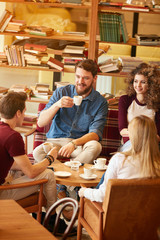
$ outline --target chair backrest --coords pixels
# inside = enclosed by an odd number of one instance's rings
[[[41,223],[42,207],[42,206],[46,206],[46,200],[43,194],[43,184],[47,183],[49,181],[46,179],[40,179],[42,180],[37,180],[29,182],[21,183],[17,184],[13,184],[1,185],[0,188],[0,192],[1,190],[5,190],[7,191],[11,189],[18,189],[18,188],[22,189],[21,191],[23,191],[23,188],[33,187],[34,186],[38,185],[40,188],[40,190],[36,190],[38,191],[22,199],[18,200],[17,199],[17,203],[23,207],[28,213],[37,213],[37,221]]]
[[[102,150],[101,155],[105,156],[108,158],[112,157],[111,156],[110,153],[116,152],[119,147],[121,142],[121,138],[118,127],[118,110],[116,109],[109,109],[108,112],[106,120],[106,123],[103,131],[103,135],[101,143],[102,145]]]
[[[138,240],[158,240],[157,230],[160,225],[160,178],[156,178],[154,179],[135,179],[125,180],[115,179],[109,180],[106,191],[105,199],[103,204],[104,214],[104,224],[103,239],[115,240],[118,239],[129,240],[127,239]]]
[[[78,211],[78,203],[75,199],[67,197],[59,200],[52,205],[47,212],[44,221],[44,227],[47,228],[49,223],[50,217],[53,211],[54,212],[61,204],[61,208],[60,208],[58,213],[56,217],[53,233],[55,236],[57,232],[59,224],[60,218],[61,215],[63,210],[68,206],[72,206],[73,210],[73,213],[70,221],[67,228],[66,229],[61,239],[64,240],[65,240],[72,229],[73,226],[76,220],[76,218]]]

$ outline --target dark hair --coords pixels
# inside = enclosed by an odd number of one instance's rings
[[[83,60],[81,61],[76,63],[75,70],[75,72],[77,68],[81,68],[87,71],[92,73],[93,77],[94,77],[96,76],[98,71],[98,67],[96,63],[92,60],[90,59],[85,59],[87,60]]]
[[[27,94],[23,92],[10,92],[7,94],[1,99],[0,104],[0,109],[1,117],[5,118],[6,119],[12,119],[15,115],[18,110],[20,110],[22,113],[25,107],[25,102],[27,98]]]
[[[141,64],[133,70],[132,70],[128,76],[128,77],[125,82],[128,84],[127,90],[126,91],[128,96],[131,96],[136,94],[136,93],[133,86],[135,75],[142,75],[147,78],[148,89],[145,95],[144,94],[144,99],[148,109],[152,109],[156,110],[160,109],[160,72],[157,67],[158,66],[152,65],[150,65],[146,63],[143,63]]]

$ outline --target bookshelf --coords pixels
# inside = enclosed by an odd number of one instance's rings
[[[0,2],[14,3],[18,3],[34,5],[41,5],[49,6],[57,8],[69,8],[86,9],[90,12],[90,16],[88,20],[89,29],[89,33],[87,35],[83,36],[74,36],[59,34],[53,34],[55,35],[45,37],[39,36],[30,35],[26,33],[18,33],[4,32],[0,33],[0,35],[9,36],[22,36],[36,38],[52,39],[65,40],[70,40],[79,42],[80,41],[85,41],[88,46],[88,58],[95,59],[97,60],[98,56],[98,51],[100,40],[98,24],[98,12],[133,12],[134,17],[133,22],[133,31],[132,36],[136,33],[138,26],[138,19],[140,12],[132,10],[124,10],[119,7],[101,6],[98,5],[99,0],[91,0],[91,4],[87,5],[80,4],[58,3],[48,3],[36,2],[32,2],[21,0],[0,0]],[[0,68],[14,68],[18,69],[19,68],[40,71],[38,70],[47,71],[51,71],[56,73],[60,71],[58,71],[53,69],[47,69],[39,67],[26,67],[8,66],[0,65]],[[127,43],[119,43],[118,44],[123,45],[123,44],[128,45],[130,45],[134,47],[139,46],[137,43],[136,39],[132,37]],[[110,76],[117,76],[124,77],[127,75],[124,73],[99,73],[99,75]],[[155,12],[151,10],[151,11],[147,12],[143,12],[143,14],[160,14],[160,12]],[[64,69],[65,72],[72,72],[74,71],[68,69]],[[61,50],[60,52],[59,50],[57,55],[61,55]],[[132,56],[136,55],[134,50]],[[152,46],[146,46],[149,47],[154,47]],[[118,43],[112,43],[112,44],[116,44]],[[160,47],[160,46],[156,46],[156,47]],[[109,42],[105,42],[108,43],[109,45]],[[55,53],[56,55],[56,50]]]

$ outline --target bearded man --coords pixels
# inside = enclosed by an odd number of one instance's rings
[[[58,157],[69,158],[78,161],[82,163],[91,163],[95,160],[100,153],[102,148],[99,141],[102,139],[103,129],[106,121],[106,117],[108,108],[106,99],[98,92],[94,88],[95,84],[96,84],[98,68],[96,63],[92,60],[88,59],[77,63],[75,69],[75,85],[68,85],[64,87],[58,88],[53,94],[45,108],[40,114],[38,121],[39,127],[43,127],[48,124],[52,121],[51,127],[47,134],[47,142],[51,143],[51,147],[55,146],[59,147]],[[33,153],[35,160],[39,162],[43,159],[46,154],[44,151],[43,144],[35,149]],[[78,95],[82,97],[82,103],[78,106],[74,104],[73,98]]]

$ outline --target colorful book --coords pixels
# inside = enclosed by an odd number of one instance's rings
[[[47,46],[45,45],[41,45],[35,44],[27,43],[24,45],[24,49],[27,50],[34,50],[40,52],[46,52],[47,50]]]
[[[47,63],[50,67],[58,69],[59,71],[63,71],[64,67],[64,64],[58,60],[54,58],[50,57]]]

